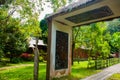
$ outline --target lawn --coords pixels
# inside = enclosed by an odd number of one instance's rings
[[[33,65],[29,66],[28,66],[17,68],[13,68],[5,70],[0,71],[0,80],[33,80]],[[94,68],[88,69],[87,68],[87,61],[82,61],[84,62],[80,62],[79,64],[76,62],[74,62],[74,65],[72,67],[72,72],[70,76],[66,76],[61,78],[53,79],[54,80],[78,80],[82,78],[84,78],[88,76],[96,73],[100,71],[101,70],[95,70]],[[46,71],[46,64],[44,63],[40,63],[39,70],[39,80],[45,80],[45,77],[46,73],[45,75]],[[30,63],[28,64],[32,64],[34,63]]]
[[[7,70],[2,70],[2,71],[0,71],[0,80],[33,80],[33,63],[29,63],[29,64],[31,64],[31,66],[20,67],[20,68],[12,68]],[[46,70],[45,70],[46,64],[45,63],[40,63],[39,69],[41,69],[39,70],[39,80],[45,80],[45,72]],[[28,63],[27,63],[28,64]],[[19,65],[20,65],[20,64]]]
[[[61,78],[53,79],[56,80],[79,80],[86,77],[96,73],[101,71],[99,70],[95,70],[95,68],[89,68],[88,70],[87,66],[88,62],[87,61],[83,61],[78,64],[77,62],[74,62],[74,65],[72,67],[72,71],[70,76],[66,76]]]
[[[13,66],[25,64],[34,64],[30,62],[25,62],[14,64],[15,63],[11,63],[8,61],[9,62],[2,61],[4,62],[0,62],[0,68],[5,67]]]
[[[110,77],[106,80],[120,80],[120,73],[115,73],[117,74],[114,74]]]

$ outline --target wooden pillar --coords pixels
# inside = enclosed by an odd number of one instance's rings
[[[47,61],[46,74],[46,80],[50,80],[50,58],[51,46],[51,38],[52,26],[52,19],[48,18],[50,19],[47,19],[48,27],[48,41],[47,54]]]

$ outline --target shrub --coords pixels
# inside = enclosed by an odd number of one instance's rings
[[[28,61],[33,61],[34,54],[24,53],[23,52],[20,56],[23,60]]]
[[[40,54],[39,58],[40,62],[43,58],[43,61],[46,61],[47,59],[47,53],[45,51],[41,50],[40,49]],[[40,57],[41,57],[41,58],[40,59]]]
[[[18,63],[22,62],[22,59],[19,57],[16,57],[12,58],[11,62],[14,63]]]
[[[6,66],[8,64],[4,61],[2,61],[1,63],[0,61],[0,66]]]
[[[2,50],[0,50],[0,62],[1,60],[4,55]]]
[[[39,61],[41,62],[45,61],[44,60],[43,56],[39,56]]]

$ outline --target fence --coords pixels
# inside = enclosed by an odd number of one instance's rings
[[[94,65],[96,69],[100,69],[103,68],[116,64],[120,62],[120,58],[111,58],[109,59],[103,59],[95,60],[95,65]]]

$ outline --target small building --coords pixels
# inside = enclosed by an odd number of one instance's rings
[[[74,50],[73,58],[74,56],[74,58],[87,59],[88,57],[88,50],[86,49],[80,48],[78,48]]]
[[[33,49],[31,48],[34,48],[36,44],[36,39],[34,38],[30,38],[29,41],[29,49],[26,51],[29,53],[33,53]],[[39,38],[38,43],[38,49],[41,50],[42,50],[47,53],[47,44],[44,44],[43,40],[40,40]]]

